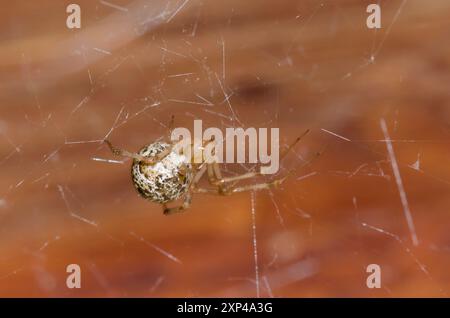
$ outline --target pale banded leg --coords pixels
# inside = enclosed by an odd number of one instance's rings
[[[114,147],[109,140],[104,140],[104,141],[108,146],[113,154],[117,156],[120,156],[130,158],[140,162],[143,162],[149,164],[154,164],[159,161],[163,159],[165,157],[171,152],[172,148],[172,146],[164,150],[160,153],[157,155],[153,157],[146,157],[136,153],[132,153],[126,150]]]
[[[235,185],[239,181],[264,175],[259,171],[258,172],[252,171],[237,176],[231,177],[227,177],[223,178],[218,164],[219,163],[215,162],[208,165],[209,179],[210,183],[218,187],[216,193],[217,194],[225,195],[227,194],[248,191],[268,189],[278,186],[283,183],[286,179],[295,169],[290,170],[287,175],[282,178],[277,179],[270,182],[260,183],[255,184],[251,185],[239,186],[239,187]],[[309,133],[309,130],[306,130],[303,134],[296,139],[283,153],[280,157],[280,161],[283,159],[305,135]],[[207,189],[202,189],[202,193],[212,193]],[[225,185],[229,183],[235,183],[227,187]]]
[[[250,172],[244,174],[233,177],[226,178],[222,178],[219,180],[220,184],[217,184],[219,194],[227,195],[228,194],[247,191],[268,189],[276,187],[282,183],[288,176],[269,182],[259,183],[255,184],[242,186],[239,187],[235,185],[238,181],[250,178],[257,176],[262,174],[255,172]],[[215,163],[216,169],[213,169],[213,171],[218,171],[219,175],[216,175],[217,179],[220,176],[220,169],[217,163]],[[226,188],[225,184],[235,182]]]
[[[216,176],[216,185],[232,182],[238,181],[255,177],[262,176],[264,175],[259,171],[251,171],[238,176],[222,178],[218,164],[215,161],[212,165]],[[295,146],[301,139],[309,133],[309,130],[306,130],[301,136],[297,137],[295,141],[282,153],[280,157],[280,161],[284,159],[286,156]]]

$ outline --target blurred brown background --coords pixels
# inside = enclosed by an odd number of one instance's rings
[[[447,297],[450,285],[450,164],[450,3],[445,0],[381,1],[382,29],[376,31],[366,28],[366,6],[373,1],[263,1],[257,0],[243,1],[142,1],[75,1],[81,6],[82,29],[70,30],[65,27],[67,1],[18,1],[2,4],[0,42],[0,296],[89,296],[197,297],[206,296],[257,296],[272,297],[425,296]],[[280,127],[281,140],[284,146],[309,127],[312,131],[282,165],[281,175],[322,149],[322,155],[307,166],[299,168],[281,189],[256,193],[255,205],[258,281],[255,274],[250,192],[226,197],[195,195],[192,207],[184,214],[166,217],[159,206],[139,198],[132,187],[129,172],[130,162],[118,163],[100,141],[107,136],[117,145],[132,151],[163,136],[171,114],[176,115],[176,126],[191,127],[194,118],[203,119],[204,125],[224,128],[240,121],[247,127]],[[386,121],[420,245],[413,246],[380,124],[382,117]],[[78,263],[82,270],[82,289],[72,291],[65,286],[67,264]],[[366,288],[366,267],[373,262],[382,267],[382,289],[376,290]],[[224,169],[230,174],[245,172],[243,167],[228,164]]]

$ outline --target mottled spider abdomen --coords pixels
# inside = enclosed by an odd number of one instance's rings
[[[186,157],[173,151],[154,164],[150,164],[134,160],[131,171],[133,183],[139,194],[145,198],[158,203],[165,203],[176,200],[186,193],[193,178],[191,166]],[[139,151],[139,155],[147,157],[154,157],[171,146],[163,142],[156,142],[144,147]]]

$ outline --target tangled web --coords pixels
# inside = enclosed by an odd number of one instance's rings
[[[447,88],[439,84],[448,65],[442,57],[450,48],[446,45],[428,60],[423,58],[444,34],[434,29],[449,11],[444,3],[429,8],[415,0],[381,1],[383,28],[368,30],[366,6],[358,1],[281,1],[275,3],[255,1],[174,1],[80,1],[83,23],[80,30],[68,30],[61,22],[66,13],[64,6],[52,4],[36,9],[35,3],[11,10],[54,12],[47,21],[17,18],[10,21],[10,31],[19,41],[5,44],[5,66],[11,65],[3,85],[8,91],[0,120],[0,211],[2,247],[0,281],[18,286],[14,289],[0,288],[0,295],[232,296],[285,296],[410,295],[445,295],[445,271],[437,265],[448,259],[448,216],[446,212],[450,171],[438,165],[448,157],[448,114],[442,106],[426,111],[429,102],[448,103]],[[173,217],[163,217],[159,206],[139,199],[130,183],[128,158],[114,157],[103,143],[106,138],[130,152],[166,136],[171,115],[175,116],[177,126],[192,128],[194,119],[202,119],[204,127],[278,127],[282,151],[307,128],[312,130],[282,163],[277,178],[293,171],[282,188],[227,197],[195,196],[191,210]],[[65,267],[72,262],[81,265],[86,287],[70,291],[65,285]],[[376,291],[366,288],[366,267],[374,262],[383,268],[383,287]],[[223,164],[223,174],[233,176],[256,168],[252,164]],[[410,35],[411,24],[432,18],[437,21]],[[433,43],[416,39],[433,30]],[[416,98],[418,86],[433,100]],[[415,282],[416,291],[404,291],[409,282]],[[436,60],[443,65],[444,72],[435,69]],[[403,49],[413,53],[405,57]],[[404,279],[394,279],[401,272]]]

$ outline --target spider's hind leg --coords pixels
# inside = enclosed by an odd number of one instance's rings
[[[172,133],[174,129],[175,120],[175,116],[173,115],[172,114],[171,119],[167,127],[168,131],[167,130],[167,135],[166,137],[168,141],[172,141],[171,139]]]
[[[242,186],[236,187],[238,186],[233,186],[229,188],[230,193],[235,193],[249,191],[255,191],[274,188],[278,187],[280,185],[286,180],[287,176],[285,176],[285,177],[274,180],[270,182],[261,183],[253,184]]]
[[[250,172],[239,175],[234,177],[222,178],[219,165],[216,163],[212,163],[212,169],[216,177],[216,181],[211,184],[217,185],[217,194],[221,195],[225,195],[233,193],[248,191],[259,190],[274,188],[280,185],[286,180],[288,176],[285,176],[281,178],[268,182],[259,183],[241,186],[237,186],[237,183],[242,180],[251,178],[263,175],[258,172]]]
[[[215,176],[215,180],[213,182],[211,177],[210,179],[210,183],[217,186],[222,186],[227,183],[231,183],[251,178],[256,177],[264,176],[260,169],[257,171],[250,171],[246,173],[237,176],[229,177],[222,177],[219,165],[215,161],[210,169]],[[310,132],[307,129],[303,134],[296,138],[296,140],[288,146],[288,147],[280,156],[280,162],[284,159],[300,140]],[[275,181],[269,183],[275,183],[275,184],[279,183],[283,182],[286,177],[279,179],[278,183],[276,179]],[[290,174],[291,172],[287,173]],[[233,186],[230,187],[233,188]]]
[[[252,171],[239,175],[231,177],[222,177],[220,168],[217,162],[214,162],[208,165],[209,183],[217,187],[215,193],[221,195],[225,195],[233,193],[248,191],[252,191],[275,188],[282,184],[294,171],[296,169],[291,169],[284,177],[273,180],[273,181],[240,186],[236,186],[239,181],[256,177],[264,176],[260,169],[257,171]],[[284,159],[300,140],[310,132],[307,129],[303,134],[296,138],[280,156],[280,161]],[[211,193],[211,191],[207,191],[207,189],[198,189],[205,193]]]

